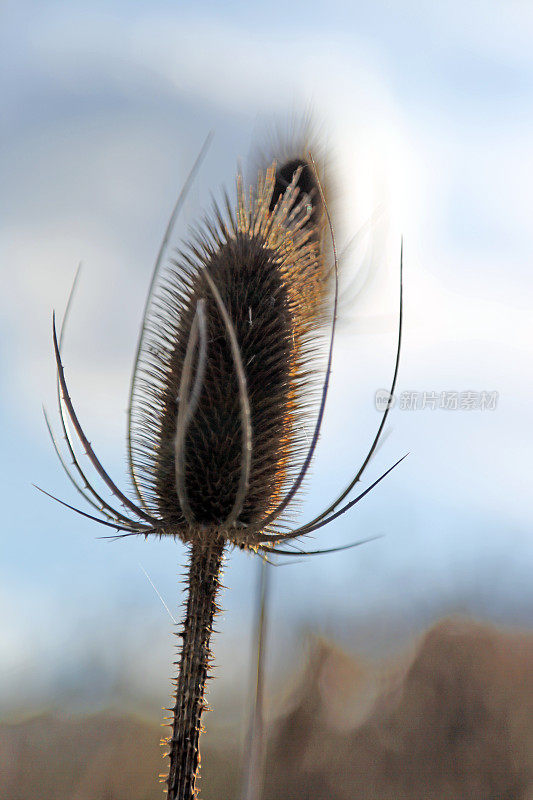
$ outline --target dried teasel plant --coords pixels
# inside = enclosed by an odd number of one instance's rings
[[[136,500],[121,491],[97,458],[80,423],[68,391],[61,355],[62,328],[59,337],[53,320],[53,340],[57,371],[59,418],[72,468],[67,462],[45,416],[55,450],[74,487],[98,513],[90,514],[58,500],[81,515],[121,532],[112,538],[134,535],[180,538],[189,547],[188,589],[169,742],[168,798],[184,800],[197,796],[201,718],[206,707],[205,689],[210,667],[210,640],[216,612],[223,561],[227,548],[238,547],[270,558],[273,554],[308,555],[333,550],[292,552],[279,544],[316,531],[348,511],[400,462],[396,463],[356,497],[342,505],[362,475],[378,443],[388,412],[387,408],[366,459],[346,489],[324,511],[306,524],[290,529],[287,513],[308,471],[319,438],[330,380],[338,299],[338,273],[334,237],[322,183],[312,155],[303,151],[259,172],[256,184],[246,189],[242,177],[237,178],[237,204],[235,210],[226,194],[224,212],[217,205],[160,275],[163,258],[176,216],[208,146],[206,142],[173,212],[154,270],[137,350],[128,411],[128,464]],[[103,498],[88,477],[77,456],[71,426],[95,471],[115,497],[114,505]],[[325,368],[320,369],[321,331],[329,317],[331,325]],[[314,429],[309,445],[302,425],[315,414]],[[400,325],[392,395],[398,370],[401,336],[401,296]]]

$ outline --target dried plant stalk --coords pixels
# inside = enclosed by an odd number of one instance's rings
[[[181,635],[183,639],[173,712],[172,735],[169,741],[170,770],[168,780],[168,796],[174,800],[188,800],[196,795],[196,784],[200,762],[199,744],[202,714],[206,707],[205,698],[205,689],[210,660],[210,642],[214,615],[218,609],[216,600],[220,586],[219,579],[225,542],[220,536],[216,541],[198,542],[191,546],[186,614]]]
[[[143,322],[132,381],[128,417],[128,460],[137,503],[119,490],[98,459],[78,419],[68,391],[54,320],[53,335],[58,377],[59,414],[74,472],[69,468],[46,420],[57,454],[72,483],[98,514],[89,514],[59,500],[82,515],[122,532],[117,537],[136,535],[172,536],[186,542],[190,551],[188,593],[173,712],[168,789],[169,800],[191,800],[196,797],[202,712],[206,709],[205,689],[210,667],[210,642],[225,548],[233,546],[262,554],[286,554],[278,542],[316,531],[352,507],[389,473],[391,468],[361,494],[338,508],[359,480],[380,438],[388,408],[367,457],[347,489],[317,517],[296,529],[287,530],[287,512],[308,471],[319,436],[329,386],[338,295],[337,263],[332,229],[322,187],[312,156],[299,152],[258,174],[257,184],[247,190],[239,177],[235,210],[227,198],[225,215],[215,206],[212,220],[206,220],[189,243],[159,276],[165,247],[159,252]],[[76,454],[68,420],[95,470],[127,514],[104,499],[87,477]],[[319,361],[320,334],[329,306],[333,320],[325,371],[321,374]],[[333,246],[333,270],[325,263],[324,241],[328,226]],[[304,427],[319,403],[310,444]],[[165,245],[183,196],[179,198],[164,239]],[[401,325],[392,393],[396,382],[401,336]]]

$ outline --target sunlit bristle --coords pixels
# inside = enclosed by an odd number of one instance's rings
[[[297,187],[305,203],[306,209],[309,213],[308,226],[313,236],[319,236],[322,225],[323,206],[317,181],[312,166],[307,159],[299,158],[291,158],[280,163],[277,167],[275,175],[275,182],[270,207],[271,211],[293,181],[294,176],[298,171]]]

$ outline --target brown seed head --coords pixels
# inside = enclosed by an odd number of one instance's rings
[[[317,335],[324,320],[327,280],[321,245],[324,232],[322,201],[312,166],[304,159],[295,159],[259,174],[256,187],[246,192],[239,177],[237,210],[233,213],[226,198],[226,218],[215,206],[214,221],[206,221],[187,248],[180,252],[167,271],[147,321],[147,334],[139,365],[139,389],[133,411],[133,451],[135,466],[152,512],[160,518],[165,532],[189,540],[210,531],[222,532],[229,539],[246,545],[245,527],[256,524],[275,508],[301,462],[305,444],[301,429],[313,405],[316,377]]]

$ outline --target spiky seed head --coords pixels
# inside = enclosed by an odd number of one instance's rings
[[[215,206],[213,218],[196,231],[193,241],[172,260],[147,319],[148,332],[140,362],[140,389],[133,416],[135,465],[148,500],[166,532],[188,541],[214,530],[235,541],[234,530],[240,530],[239,543],[247,545],[241,531],[265,517],[276,505],[300,462],[305,444],[301,430],[308,416],[317,375],[316,362],[317,336],[324,317],[327,278],[322,254],[323,212],[317,182],[308,161],[297,158],[259,173],[256,187],[245,190],[241,177],[237,182],[237,208],[233,212],[226,197],[226,216]],[[249,467],[239,508],[235,509],[236,498],[243,487],[243,401],[235,355],[221,307],[227,312],[237,343],[249,407]],[[192,404],[192,384],[201,373],[196,394],[178,454],[176,437],[179,413]],[[183,461],[183,492],[177,488],[177,457]],[[204,336],[198,337],[198,311],[202,313]],[[184,369],[192,372],[183,397]]]

